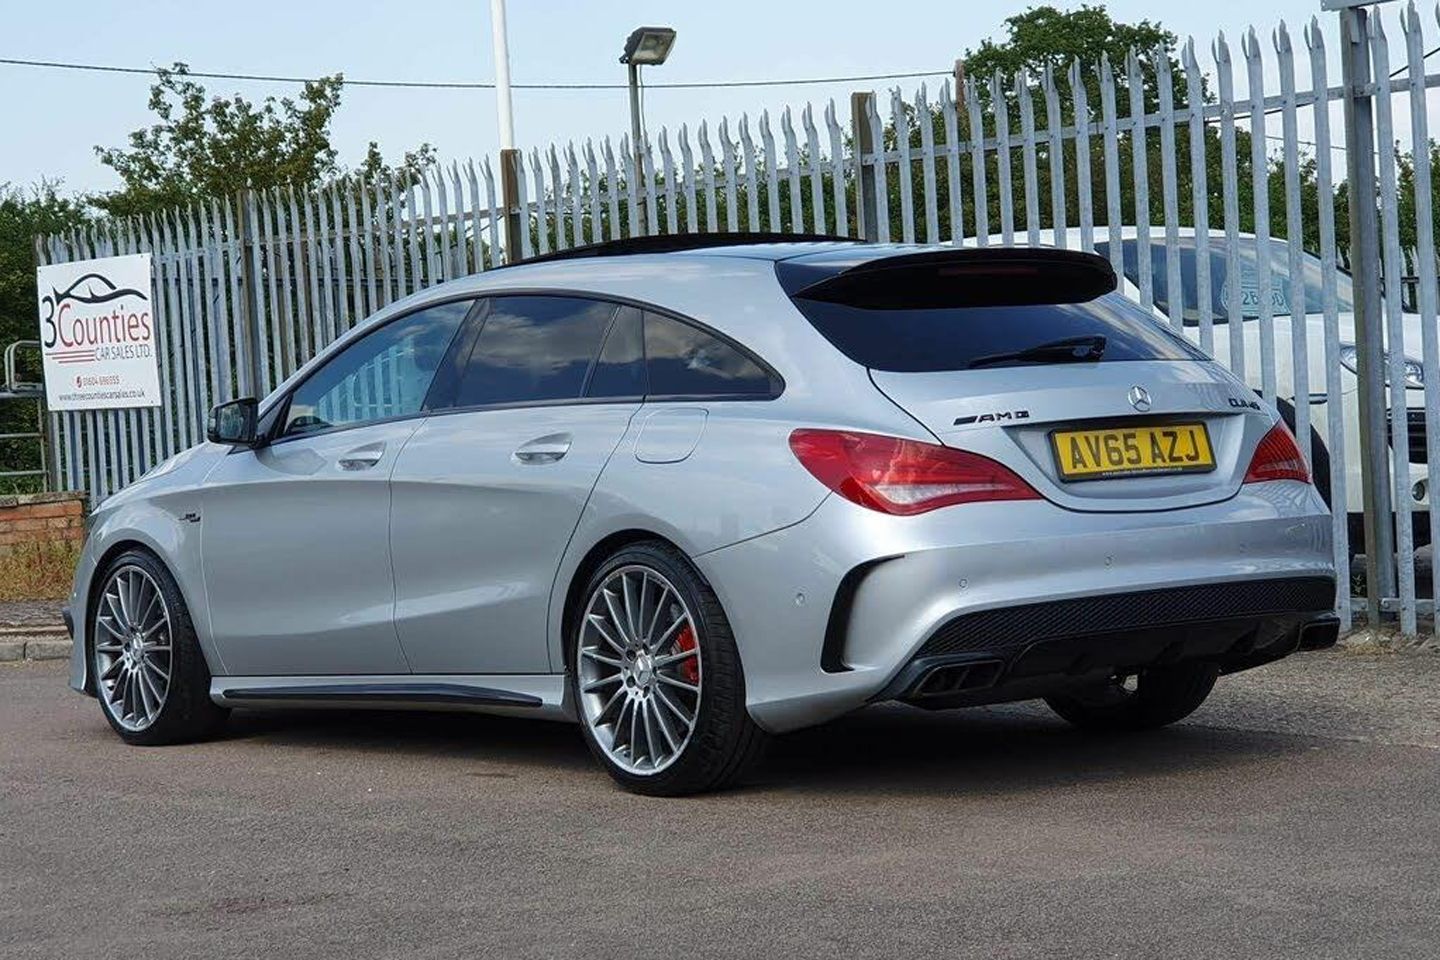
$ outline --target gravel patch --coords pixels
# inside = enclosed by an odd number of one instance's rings
[[[1440,748],[1440,656],[1421,650],[1372,654],[1339,649],[1325,652],[1298,654],[1278,663],[1221,679],[1208,702],[1193,716],[1196,723],[1354,741]]]

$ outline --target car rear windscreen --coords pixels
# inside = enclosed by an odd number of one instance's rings
[[[1081,359],[1097,362],[1206,359],[1203,353],[1121,294],[1110,293],[1079,303],[903,308],[903,294],[893,298],[901,303],[881,308],[794,296],[793,302],[803,315],[836,347],[853,360],[873,369],[898,372],[956,371],[975,367],[1027,366]],[[1101,337],[1104,345],[1083,357],[1057,357],[1046,354],[1045,348],[1069,343],[1098,344]]]

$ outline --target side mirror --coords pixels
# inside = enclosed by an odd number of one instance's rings
[[[231,445],[252,447],[256,445],[258,400],[246,397],[217,405],[210,410],[207,426],[207,439],[211,442]]]

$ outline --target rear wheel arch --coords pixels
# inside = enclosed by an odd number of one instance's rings
[[[568,640],[574,627],[580,605],[584,600],[584,590],[595,571],[610,556],[619,550],[634,544],[644,542],[654,542],[663,544],[682,553],[682,549],[670,539],[651,530],[640,528],[630,528],[608,534],[589,548],[571,574],[566,590],[561,623],[561,644],[564,660],[564,667],[567,672],[574,667],[574,653]]]
[[[759,760],[768,738],[748,714],[743,669],[726,615],[708,580],[685,551],[663,537],[644,535],[602,554],[583,583],[565,647],[578,649],[589,641],[596,660],[612,669],[580,661],[567,671],[566,688],[588,747],[613,778],[628,790],[647,795],[674,796],[722,788],[741,778]],[[646,574],[661,585],[648,630],[645,626]],[[672,689],[679,702],[651,693],[658,679],[694,696],[694,700]],[[652,632],[662,608],[681,614],[658,636]],[[610,620],[611,628],[591,636],[585,619],[596,607],[596,621]],[[639,588],[623,587],[623,595],[608,593],[613,584],[641,575]],[[675,660],[693,656],[694,676],[683,675]],[[688,621],[686,628],[677,635],[674,628]],[[597,599],[601,590],[607,591],[603,604]],[[669,715],[669,722],[651,720]]]

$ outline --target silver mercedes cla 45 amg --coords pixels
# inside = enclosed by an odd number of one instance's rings
[[[625,788],[661,795],[714,789],[741,777],[770,737],[887,700],[934,709],[1037,698],[1082,728],[1139,729],[1174,722],[1200,706],[1218,677],[1336,640],[1330,520],[1290,432],[1242,382],[1118,293],[1110,263],[1091,254],[1032,248],[955,248],[711,236],[644,239],[577,250],[443,284],[394,303],[337,340],[262,401],[239,399],[212,410],[208,442],[174,457],[97,508],[67,610],[76,640],[70,684],[96,697],[115,732],[135,745],[192,740],[214,731],[232,708],[315,706],[474,710],[577,722],[594,756]]]

